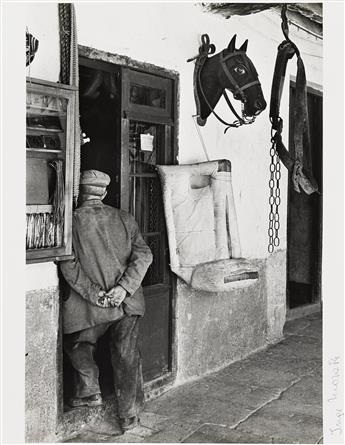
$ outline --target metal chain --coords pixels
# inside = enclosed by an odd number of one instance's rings
[[[280,191],[281,165],[279,157],[276,150],[276,144],[275,137],[272,135],[271,139],[272,145],[270,149],[270,173],[269,188],[270,192],[269,197],[269,202],[270,208],[269,219],[268,238],[269,236],[268,252],[271,253],[274,251],[274,248],[279,246],[280,242],[279,235],[280,221],[279,210],[279,206],[281,202]]]
[[[277,138],[281,138],[281,135],[283,127],[283,121],[279,114],[279,106],[278,109],[278,116],[271,116],[272,110],[272,106],[271,104],[270,119],[272,125],[271,134],[270,163],[269,197],[270,210],[269,214],[268,237],[269,237],[268,250],[269,253],[273,253],[274,249],[280,245],[279,233],[280,225],[279,207],[281,203],[280,187],[281,171],[281,165],[279,156],[277,152]],[[288,21],[286,13],[287,9],[287,4],[283,4],[281,12],[281,27],[285,38],[293,47],[298,57],[299,55],[299,51],[295,44],[289,39],[289,30]],[[270,95],[274,95],[272,91]]]

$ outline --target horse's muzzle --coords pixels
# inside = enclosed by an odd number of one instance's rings
[[[253,114],[257,115],[261,113],[267,106],[267,104],[265,100],[262,95],[262,97],[261,98],[257,98],[254,103],[255,113]]]

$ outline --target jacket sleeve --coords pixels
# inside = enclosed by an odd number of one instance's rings
[[[130,218],[129,223],[131,227],[131,242],[132,246],[131,254],[128,260],[127,267],[122,276],[117,284],[121,286],[132,296],[138,288],[139,288],[148,268],[152,262],[153,257],[150,249],[145,242],[140,232],[138,225],[133,217],[131,215]]]
[[[75,255],[75,258],[67,261],[60,262],[60,269],[65,279],[71,288],[89,303],[97,306],[98,295],[101,289],[102,290],[101,286],[91,281],[88,277],[83,270],[77,257]]]

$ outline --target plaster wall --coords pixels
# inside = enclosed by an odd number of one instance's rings
[[[201,34],[207,32],[218,51],[226,47],[233,34],[237,34],[238,46],[248,37],[248,53],[257,68],[265,97],[268,103],[277,47],[282,40],[279,15],[268,10],[254,15],[225,19],[221,16],[204,12],[200,6],[192,3],[96,3],[75,3],[77,22],[78,40],[80,44],[116,54],[125,55],[142,62],[147,62],[177,71],[180,75],[179,132],[179,163],[186,163],[206,160],[192,117],[195,111],[192,83],[194,63],[186,63],[187,59],[197,53]],[[232,161],[234,194],[238,216],[243,255],[248,258],[262,258],[267,256],[268,181],[270,126],[267,107],[254,124],[223,133],[223,127],[211,115],[205,127],[201,128],[210,159],[228,158]],[[57,4],[29,4],[25,5],[29,30],[40,39],[40,46],[36,58],[30,68],[31,76],[57,81],[59,61]],[[300,48],[306,67],[308,81],[322,85],[322,71],[321,67],[322,47],[316,39],[302,31],[296,31],[292,26],[290,35]],[[286,249],[287,174],[283,167],[283,177],[281,182],[282,202],[280,209],[282,227],[280,249]],[[288,126],[288,81],[286,81],[282,101],[281,114],[285,123],[284,141],[287,146]],[[231,116],[226,104],[221,101],[216,110],[222,116]],[[296,73],[295,62],[291,62],[287,70]]]
[[[280,25],[280,16],[272,12],[262,12],[251,16],[233,17],[227,20],[220,16],[203,12],[201,7],[192,3],[143,3],[111,4],[99,3],[95,9],[91,3],[76,3],[79,44],[127,56],[143,62],[148,62],[177,71],[180,75],[179,131],[179,163],[186,163],[206,160],[205,156],[192,119],[195,109],[192,84],[194,64],[185,62],[190,57],[197,54],[201,35],[205,32],[209,34],[218,51],[227,46],[233,34],[237,34],[238,46],[247,38],[249,38],[248,53],[257,68],[265,97],[269,101],[277,45],[283,40]],[[222,158],[230,159],[233,167],[233,183],[243,254],[247,258],[261,258],[267,256],[268,182],[270,126],[267,108],[257,119],[255,124],[223,133],[224,128],[214,117],[210,117],[205,127],[201,129],[208,151],[210,160]],[[291,31],[291,36],[300,47],[306,66],[309,81],[322,84],[320,64],[321,49],[314,37],[308,37],[303,31],[297,32]],[[282,193],[281,216],[281,249],[286,249],[286,193]],[[288,82],[287,80],[282,102],[282,116],[288,129]],[[232,116],[225,103],[220,103],[217,111],[222,116]],[[283,168],[282,191],[287,191],[287,174]],[[287,134],[286,130],[284,139],[287,144]]]
[[[221,368],[232,362],[236,361],[261,348],[266,344],[267,325],[266,302],[265,260],[255,260],[255,265],[259,270],[259,280],[245,287],[235,286],[231,292],[224,292],[212,293],[193,290],[179,279],[177,287],[178,299],[177,303],[178,309],[178,322],[179,326],[178,337],[178,359],[177,382],[180,383],[208,373]]]
[[[26,295],[26,309],[25,376],[25,421],[26,429],[25,434],[27,442],[48,442],[55,441],[55,435],[61,403],[59,396],[60,384],[58,376],[61,363],[58,338],[59,334],[59,292],[57,287],[44,288],[46,289],[28,291]]]
[[[21,11],[25,18],[25,23],[28,30],[39,42],[39,46],[33,62],[26,69],[26,75],[31,77],[50,81],[57,82],[59,78],[60,63],[59,38],[58,7],[56,3],[38,3],[24,2],[20,5]]]
[[[255,285],[231,292],[211,295],[190,290],[179,280],[177,286],[177,310],[176,315],[178,380],[182,382],[211,371],[281,338],[285,320],[286,238],[287,203],[287,174],[284,168],[281,184],[282,200],[280,210],[281,230],[281,243],[278,251],[268,258],[267,249],[269,156],[270,126],[267,108],[252,125],[229,131],[224,135],[222,126],[212,116],[201,130],[207,148],[209,159],[227,158],[232,162],[234,195],[243,255],[260,265],[260,279]],[[277,47],[282,40],[279,15],[266,11],[251,16],[235,17],[227,20],[220,16],[203,12],[201,7],[192,3],[93,3],[75,3],[79,44],[149,63],[177,71],[180,77],[179,94],[179,160],[181,164],[206,160],[192,117],[195,112],[192,81],[194,65],[185,61],[197,54],[201,35],[207,32],[218,51],[226,47],[233,34],[237,34],[237,46],[249,38],[248,53],[257,69],[265,97],[268,103]],[[50,417],[49,425],[41,431],[39,426],[29,428],[27,437],[49,438],[56,418],[56,385],[53,381],[52,371],[57,355],[52,343],[43,344],[42,355],[39,351],[43,333],[55,340],[58,323],[57,292],[52,296],[51,289],[58,286],[56,266],[51,262],[26,267],[27,305],[27,336],[35,336],[27,342],[28,352],[37,350],[37,361],[28,360],[27,382],[29,399],[44,400],[40,414]],[[30,76],[57,82],[59,73],[59,55],[57,5],[50,3],[26,3],[24,7],[29,31],[40,40],[39,50],[30,68]],[[292,28],[289,34],[300,48],[306,67],[308,81],[322,85],[322,48],[316,39]],[[283,94],[281,113],[285,123],[284,143],[288,144],[288,79]],[[50,388],[39,386],[41,376],[33,371],[37,362],[44,363]],[[216,111],[227,119],[232,119],[226,105],[220,103]],[[29,404],[29,422],[38,408]],[[295,62],[291,62],[286,75],[295,74]],[[39,322],[37,312],[43,321]],[[49,350],[50,356],[43,355]]]

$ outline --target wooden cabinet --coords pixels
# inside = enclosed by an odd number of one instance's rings
[[[76,90],[68,86],[37,80],[29,79],[27,83],[26,106],[26,249],[27,262],[39,262],[65,258],[71,255],[72,251],[71,229],[72,223],[72,207],[73,161],[75,106]]]

